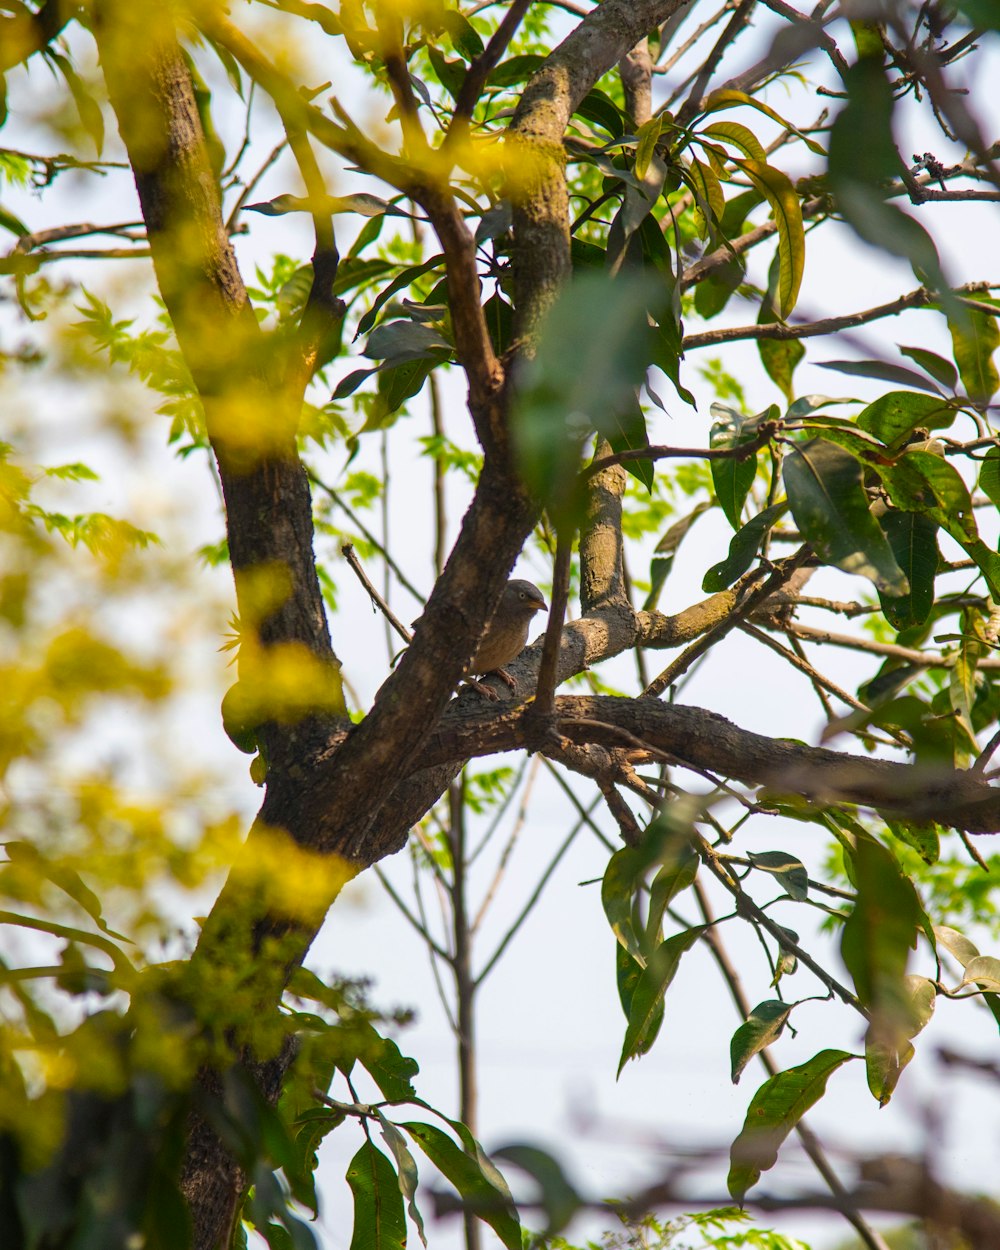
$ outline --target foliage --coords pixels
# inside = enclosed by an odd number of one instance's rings
[[[1000,174],[977,107],[951,88],[956,63],[974,55],[995,70],[997,21],[984,3],[890,3],[849,20],[742,3],[721,31],[705,3],[606,0],[593,10],[396,0],[189,6],[98,0],[89,5],[3,5],[0,228],[8,238],[5,387],[35,386],[46,409],[96,396],[115,473],[128,485],[149,435],[199,466],[215,510],[197,571],[176,534],[156,535],[138,506],[111,507],[86,462],[54,463],[30,424],[12,417],[0,448],[0,923],[13,937],[0,965],[0,1240],[27,1246],[316,1246],[318,1152],[329,1134],[351,1142],[352,1250],[427,1241],[428,1207],[463,1214],[468,1250],[482,1237],[556,1246],[592,1197],[573,1184],[561,1160],[530,1141],[486,1153],[478,1139],[474,1044],[477,998],[583,830],[610,850],[599,888],[624,1022],[617,1074],[660,1041],[678,978],[707,949],[740,1011],[729,1049],[733,1084],[757,1061],[767,1072],[733,1129],[727,1193],[751,1204],[794,1132],[867,1246],[880,1244],[802,1117],[852,1079],[885,1107],[917,1053],[933,1012],[1000,1011],[996,856],[980,857],[970,837],[1000,831],[991,764],[998,716],[1000,442],[993,436],[1000,306],[988,281],[956,282],[935,241],[934,204],[1000,199]],[[310,944],[347,881],[373,867],[426,948],[454,1027],[460,1075],[459,1116],[430,1107],[395,1036],[408,1015],[375,1010],[364,987],[306,962]],[[816,693],[833,754],[791,740],[809,731],[790,712],[782,736],[763,741],[682,702],[688,676],[735,630],[778,653]],[[224,563],[235,573],[221,723],[265,793],[250,835],[221,775],[195,761],[197,714],[180,729],[193,636],[225,633],[210,570]],[[513,663],[512,694],[454,693],[519,556],[552,597],[549,640]],[[604,1247],[792,1247],[732,1207],[665,1220],[629,1213],[690,1200],[680,1168],[610,1211],[622,1221]],[[914,274],[917,288],[888,303],[821,318],[810,270],[833,223],[863,256]],[[538,775],[555,778],[576,821],[487,949],[481,932],[534,803]],[[913,343],[863,359],[819,361],[847,394],[800,393],[806,341],[906,313]],[[348,624],[346,559],[382,568],[365,590],[409,646],[368,684],[371,630]],[[393,558],[392,501],[420,472],[432,487],[422,572]],[[868,666],[852,694],[803,651],[826,612],[864,620],[842,643]],[[73,188],[135,178],[141,221],[77,221]],[[935,1212],[887,1183],[883,1202],[936,1223],[996,1215],[946,1192]],[[828,1044],[819,1009],[856,1018],[858,1051]],[[754,11],[762,22],[754,67],[737,75],[731,53]],[[674,423],[712,390],[699,447],[682,446]],[[897,138],[918,119],[941,150],[904,162]],[[376,866],[409,838],[413,896]],[[675,611],[679,568],[695,559],[704,600]],[[403,591],[425,608],[412,636],[384,601]],[[725,946],[734,930],[760,958],[737,973]],[[761,370],[728,359],[735,342],[755,342]],[[636,676],[589,670],[629,651]],[[537,753],[530,764],[475,760],[515,748]],[[111,750],[119,722],[137,726],[122,760]],[[602,802],[623,846],[612,845],[594,814]],[[582,609],[555,647],[570,592]],[[646,665],[666,648],[681,650],[656,678]],[[232,247],[256,247],[247,284]],[[543,1214],[535,1241],[521,1225],[532,1204]],[[590,690],[553,702],[556,686],[576,680]],[[141,277],[116,289],[111,261]],[[534,1186],[525,1200],[499,1168]]]

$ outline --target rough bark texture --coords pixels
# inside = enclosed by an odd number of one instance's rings
[[[448,260],[449,291],[459,355],[469,380],[470,414],[486,455],[476,494],[410,646],[360,725],[316,718],[267,730],[270,762],[266,799],[246,852],[250,858],[265,825],[284,829],[297,843],[343,864],[342,879],[400,848],[410,827],[439,798],[466,758],[526,742],[524,706],[488,705],[474,692],[451,696],[539,511],[513,467],[506,429],[507,378],[484,329],[473,240],[454,201],[417,171],[367,145],[364,136],[332,122],[303,98],[219,12],[212,10],[202,20],[273,97],[287,123],[390,180],[425,206]],[[268,343],[254,319],[222,220],[219,197],[170,9],[132,0],[98,0],[94,7],[96,35],[108,89],[135,176],[160,288],[202,400],[225,491],[229,542],[241,614],[253,618],[252,570],[283,568],[288,592],[258,623],[261,644],[300,644],[336,668],[314,564],[310,496],[294,439],[305,376]],[[1000,829],[1000,805],[989,787],[964,775],[932,775],[749,735],[709,712],[664,706],[655,700],[557,699],[554,716],[567,763],[601,773],[638,739],[672,758],[724,775],[913,814],[915,787],[921,787],[920,811],[971,830]],[[515,275],[518,333],[525,344],[570,272],[568,205],[562,142],[572,111],[599,77],[624,59],[631,66],[648,31],[679,13],[688,0],[603,0],[554,52],[527,86],[509,130],[521,179],[514,189]],[[595,476],[582,546],[584,619],[565,628],[558,657],[559,680],[635,645],[675,647],[728,617],[740,602],[737,587],[675,616],[632,612],[623,585],[620,516],[624,472],[615,466]],[[242,975],[254,975],[260,1013],[273,1013],[288,974],[306,952],[324,913],[296,920],[256,913],[236,871],[216,902],[191,965],[193,977],[223,975],[237,963]],[[199,1250],[226,1245],[245,1179],[208,1126],[193,1121],[184,1178]],[[277,1097],[292,1051],[261,1061],[247,1047],[241,1059],[267,1097]],[[512,667],[521,701],[533,688],[538,662],[537,646]],[[210,1092],[217,1077],[206,1070],[202,1084]]]

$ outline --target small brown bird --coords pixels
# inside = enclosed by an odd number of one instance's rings
[[[516,689],[516,682],[504,666],[516,658],[526,644],[531,621],[536,612],[547,610],[547,605],[541,593],[535,585],[525,579],[511,579],[505,587],[497,608],[487,627],[477,650],[469,666],[469,672],[482,675],[495,673],[512,689]],[[476,682],[477,688],[495,698],[492,691]]]

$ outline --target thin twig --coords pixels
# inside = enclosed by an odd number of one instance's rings
[[[314,472],[310,471],[308,475],[310,481],[324,491],[330,498],[347,516],[367,542],[376,549],[392,570],[400,584],[404,588],[423,606],[425,597],[409,580],[388,552],[371,531],[365,525],[337,491],[319,478]]]
[[[658,696],[672,684],[702,655],[712,646],[719,641],[760,604],[789,580],[792,575],[813,554],[806,544],[794,555],[780,562],[766,579],[747,594],[734,610],[705,632],[651,682],[644,692],[644,696]]]
[[[400,622],[382,596],[367,576],[354,550],[353,545],[348,543],[343,546],[341,550],[347,562],[358,578],[374,604],[383,614],[385,618],[401,638],[408,644],[412,641],[412,633]]]
[[[805,659],[800,657],[763,631],[745,620],[737,621],[737,628],[775,652],[788,662],[801,671],[819,688],[829,692],[846,704],[856,710],[867,713],[871,710],[866,705],[821,674]]]

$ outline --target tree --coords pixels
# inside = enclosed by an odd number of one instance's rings
[[[5,963],[2,1224],[11,1245],[229,1245],[253,1227],[273,1246],[310,1245],[316,1149],[330,1131],[360,1133],[351,1169],[356,1244],[399,1245],[416,1224],[414,1143],[458,1192],[470,1248],[485,1222],[506,1246],[520,1246],[520,1223],[503,1178],[475,1141],[475,1014],[466,825],[477,794],[511,803],[513,779],[467,767],[499,752],[526,751],[596,786],[625,843],[609,857],[601,897],[616,940],[626,1063],[654,1046],[671,980],[694,944],[707,944],[745,1019],[732,1039],[734,1081],[755,1057],[769,1067],[731,1151],[727,1191],[741,1204],[796,1130],[828,1191],[785,1200],[842,1211],[868,1246],[885,1245],[864,1212],[890,1210],[956,1229],[974,1247],[997,1244],[995,1208],[942,1187],[914,1162],[841,1180],[802,1118],[840,1067],[863,1064],[874,1099],[888,1102],[938,999],[970,998],[1000,1019],[1000,964],[946,920],[968,920],[983,862],[972,837],[1000,830],[993,772],[1000,561],[992,545],[1000,450],[991,431],[998,307],[985,280],[955,286],[926,223],[929,205],[1000,200],[998,157],[953,67],[995,54],[997,15],[983,0],[794,9],[778,0],[710,4],[663,0],[449,7],[434,0],[256,4],[44,3],[1,5],[0,49],[14,121],[46,71],[60,83],[50,127],[62,127],[71,153],[4,148],[3,175],[53,201],[62,224],[35,229],[5,208],[0,223],[15,239],[3,263],[26,323],[74,305],[75,335],[159,393],[180,453],[205,453],[221,489],[236,602],[237,674],[221,713],[265,794],[244,846],[202,788],[188,806],[205,837],[187,854],[178,839],[176,794],[141,809],[84,766],[65,802],[23,800],[23,777],[53,777],[59,749],[107,694],[158,702],[170,687],[164,667],[103,626],[67,628],[64,603],[42,593],[85,566],[112,598],[160,561],[146,532],[103,514],[63,514],[13,446],[3,462],[4,628],[21,653],[8,665],[6,925],[62,943],[51,964]],[[415,1072],[357,986],[323,982],[303,961],[343,883],[394,853],[433,812],[420,843],[448,895],[460,1065],[463,1120],[412,1119]],[[353,708],[342,665],[363,641],[327,627],[339,573],[316,562],[315,527],[353,500],[324,485],[323,458],[378,437],[413,438],[401,414],[429,397],[434,424],[436,579],[412,638],[369,706]],[[712,712],[661,698],[735,629],[777,652],[813,684],[833,733],[854,735],[853,752],[749,733]],[[551,557],[551,607],[544,639],[510,666],[517,688],[454,693],[526,542]],[[916,287],[889,302],[832,317],[796,318],[807,252],[832,222],[852,231],[860,257],[891,256],[914,270]],[[803,342],[925,309],[928,338],[895,361],[833,362],[841,372],[892,387],[868,403],[796,394]],[[656,409],[693,403],[687,376],[698,349],[754,340],[765,372],[787,401],[749,415],[720,365],[712,428],[694,449],[656,443]],[[865,1021],[864,1057],[830,1047],[783,1071],[770,1051],[798,1005],[781,991],[799,965],[831,1000]],[[222,861],[230,871],[192,950],[155,951],[155,899],[117,897],[131,870],[190,884]],[[162,313],[135,324],[95,293],[48,283],[53,262],[150,256]],[[249,288],[232,244],[249,214],[307,214],[315,237],[311,261],[279,256]],[[657,608],[675,554],[705,510],[719,508],[734,532],[726,556],[706,553],[702,600],[676,613]],[[80,224],[62,186],[122,174],[101,153],[111,119],[138,194],[141,221]],[[837,849],[824,882],[788,853],[737,854],[740,827],[778,813],[819,828]],[[549,1156],[522,1147],[505,1159],[539,1181],[544,1235],[554,1238],[584,1201]],[[822,894],[848,976],[771,915],[766,883],[803,905]],[[751,1006],[727,958],[722,921],[754,930],[769,955],[774,996]],[[820,672],[801,645],[819,635],[854,649],[876,667],[853,696]],[[774,110],[768,86],[820,81],[823,103],[793,122]],[[444,512],[449,471],[471,471],[470,502],[449,550]],[[804,594],[807,577],[829,567],[858,577],[858,602]],[[301,192],[250,202],[272,161],[288,150]],[[906,163],[893,128],[927,112],[936,150]],[[441,380],[451,371],[468,390],[462,435],[442,417]],[[864,619],[865,631],[836,636],[798,619],[808,606]],[[591,669],[633,651],[640,681],[610,692]],[[670,1176],[622,1208],[626,1217],[685,1200]],[[644,535],[660,537],[645,586],[627,571]],[[406,583],[386,547],[354,516],[369,556]],[[331,194],[331,171],[347,168],[370,190]],[[336,83],[317,87],[306,49],[320,47]],[[749,306],[752,324],[686,329]],[[382,1097],[362,1102],[349,1078],[364,1069]],[[93,552],[96,565],[68,563],[60,539]],[[272,108],[282,129],[278,150],[261,152]],[[757,61],[735,72],[754,18]],[[644,665],[667,648],[678,653],[652,681]],[[88,478],[76,462],[54,468],[56,482]],[[952,358],[925,345],[946,324]],[[37,368],[32,341],[7,360]],[[766,284],[747,265],[772,252]],[[582,674],[590,692],[555,695]],[[54,372],[68,347],[45,343]],[[109,234],[109,250],[75,244]],[[566,622],[571,585],[582,612]]]

